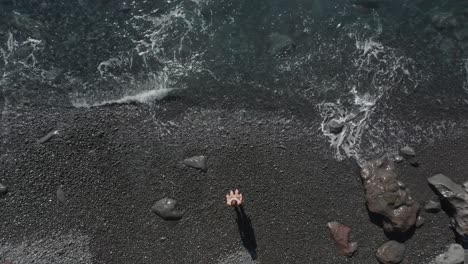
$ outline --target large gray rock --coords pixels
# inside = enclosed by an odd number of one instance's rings
[[[379,247],[376,253],[376,257],[380,263],[385,264],[397,264],[403,261],[405,254],[405,248],[404,244],[392,240],[385,243]]]
[[[361,172],[361,178],[364,186],[367,205],[370,212],[380,215],[383,221],[383,227],[386,232],[392,232],[403,233],[408,231],[414,227],[417,221],[420,208],[420,204],[413,200],[408,189],[403,183],[398,180],[395,170],[395,166],[393,162],[387,159],[378,159],[369,162],[362,167]]]
[[[187,166],[195,168],[201,170],[205,172],[207,171],[206,157],[204,156],[195,156],[184,160],[183,163]]]
[[[452,206],[454,210],[454,215],[452,215],[452,226],[461,237],[468,233],[468,182],[465,182],[463,186],[456,183],[446,176],[442,174],[438,174],[429,178],[428,179],[429,184],[434,188],[441,199],[445,199]]]
[[[451,244],[446,252],[436,257],[430,264],[464,264],[465,254],[464,250],[462,246],[458,244]]]
[[[152,210],[155,214],[159,216],[165,220],[179,220],[183,217],[184,213],[184,211],[179,210],[175,209],[177,202],[176,200],[169,198],[166,197],[158,201],[152,206]]]

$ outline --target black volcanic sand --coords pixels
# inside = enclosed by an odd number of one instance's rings
[[[45,255],[58,255],[47,263],[102,263],[215,263],[238,256],[243,249],[235,221],[235,212],[225,206],[224,196],[230,188],[239,188],[245,195],[245,209],[252,221],[258,246],[258,263],[377,263],[373,252],[387,240],[381,228],[371,223],[367,213],[357,165],[352,161],[336,162],[326,139],[318,132],[319,116],[312,106],[297,109],[259,100],[252,102],[210,101],[203,104],[183,96],[169,98],[156,105],[124,105],[90,109],[58,108],[25,110],[21,112],[3,113],[0,181],[8,186],[10,192],[0,199],[1,216],[0,239],[3,249],[31,245],[29,249],[15,255],[17,259],[0,259],[18,263],[29,263],[35,257],[40,264]],[[421,167],[415,168],[403,163],[398,165],[402,181],[409,187],[414,198],[421,203],[436,198],[425,179],[436,173],[443,173],[460,183],[466,178],[468,132],[463,132],[459,137],[442,139],[432,144],[415,145]],[[425,263],[445,250],[447,245],[454,242],[454,235],[448,226],[449,220],[445,213],[427,214],[423,212],[426,222],[407,243],[407,263]],[[351,227],[352,240],[360,243],[356,255],[348,259],[339,255],[326,230],[328,221],[338,221]],[[166,196],[177,200],[179,209],[187,211],[180,222],[165,222],[151,211],[152,204]],[[207,155],[208,169],[206,173],[182,165],[183,159],[197,155]],[[60,135],[43,144],[35,142],[56,128]],[[47,245],[57,237],[64,237],[64,247]],[[56,193],[62,184],[66,202],[57,201]],[[84,258],[87,249],[92,256]],[[75,250],[81,244],[83,251]],[[66,262],[60,256],[68,257]]]

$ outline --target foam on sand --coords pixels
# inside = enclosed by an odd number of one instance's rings
[[[83,100],[79,101],[76,101],[72,103],[74,107],[81,108],[87,108],[105,106],[120,104],[148,103],[156,100],[160,100],[164,98],[172,91],[178,88],[160,88],[162,89],[150,90],[141,92],[134,95],[128,95],[116,100],[109,100],[103,101],[98,103],[90,104]]]

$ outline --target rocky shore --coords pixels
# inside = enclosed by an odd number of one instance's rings
[[[254,263],[242,246],[235,221],[235,212],[224,205],[224,195],[230,188],[239,188],[244,193],[245,209],[251,220],[258,246],[256,263],[376,263],[376,250],[389,239],[380,227],[372,222],[366,206],[366,198],[360,175],[360,168],[351,160],[340,162],[335,161],[325,139],[318,134],[313,112],[308,118],[302,117],[297,110],[262,104],[236,108],[225,102],[208,105],[198,104],[181,97],[166,100],[156,105],[120,105],[89,109],[58,108],[4,113],[1,151],[0,182],[8,188],[1,198],[0,261],[7,263],[101,263]],[[416,167],[407,162],[397,163],[395,168],[399,178],[411,192],[411,198],[423,205],[438,198],[426,180],[438,172],[462,184],[466,179],[467,131],[457,137],[444,138],[430,144],[414,145],[420,166]],[[445,213],[427,213],[421,209],[425,222],[405,243],[405,263],[429,263],[455,241],[455,235],[449,227],[450,219]],[[359,245],[357,252],[350,258],[339,255],[326,229],[327,223],[334,220],[351,227],[351,239]],[[177,209],[185,212],[179,221],[165,221],[152,212],[153,204],[166,197],[177,199]],[[184,165],[184,159],[202,155],[206,157],[206,171]],[[46,141],[41,139],[53,131],[57,134]]]

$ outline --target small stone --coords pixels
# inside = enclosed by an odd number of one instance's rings
[[[424,207],[425,211],[429,213],[436,213],[440,211],[441,209],[441,204],[438,202],[434,202],[436,201],[429,200]]]
[[[0,183],[0,195],[6,194],[8,190],[8,187],[5,185]]]
[[[42,144],[47,142],[59,134],[58,130],[54,130],[56,131],[52,131],[47,134],[38,140],[37,139],[37,143]]]
[[[155,214],[159,216],[165,220],[179,220],[183,217],[184,213],[184,211],[176,210],[175,207],[177,203],[177,201],[173,199],[169,198],[166,197],[158,201],[152,206],[152,210]]]
[[[63,185],[60,185],[57,190],[56,193],[57,198],[60,202],[65,203],[66,201],[66,197],[63,189]]]
[[[411,157],[415,157],[416,155],[416,154],[413,148],[408,146],[406,146],[400,149],[400,151],[401,156],[402,156],[406,158]]]
[[[344,127],[344,122],[333,119],[333,121],[332,119],[328,125],[329,129],[329,131],[332,133],[337,134],[341,133]]]
[[[401,163],[404,159],[402,156],[398,155],[395,157],[395,162],[397,163]]]
[[[465,254],[464,250],[462,246],[458,244],[451,244],[446,252],[437,256],[433,262],[430,263],[433,264],[463,264],[464,262]]]
[[[418,216],[418,218],[415,225],[418,229],[419,228],[423,226],[425,222],[425,220],[422,216]]]
[[[358,246],[357,242],[355,242],[349,243],[349,234],[351,230],[350,227],[344,225],[337,222],[330,222],[327,224],[327,228],[338,249],[339,253],[344,256],[351,257],[356,251]]]
[[[184,160],[183,163],[187,166],[202,170],[202,171],[206,172],[207,170],[206,157],[204,156],[195,156]]]
[[[405,252],[405,248],[404,244],[392,240],[385,243],[381,246],[378,249],[376,253],[376,257],[380,263],[385,264],[396,264],[402,262],[404,258]]]

